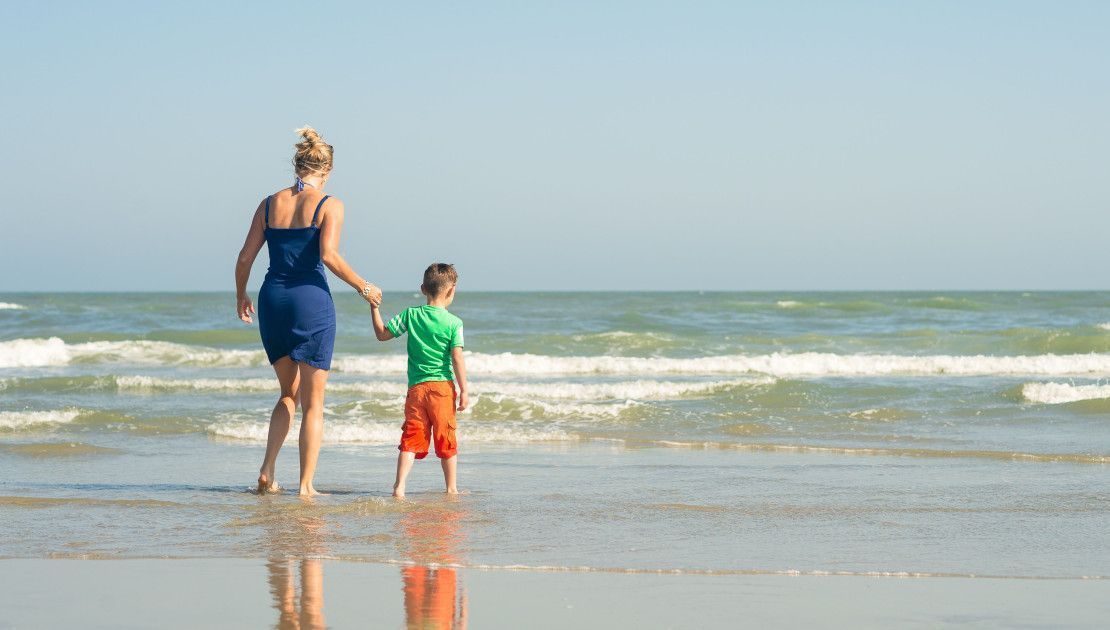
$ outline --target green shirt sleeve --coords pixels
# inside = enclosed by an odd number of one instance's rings
[[[407,320],[408,309],[405,309],[397,314],[386,323],[386,328],[396,337],[400,337],[408,331]]]
[[[450,348],[461,347],[465,346],[464,339],[464,329],[461,323],[456,327],[454,328],[450,344]]]

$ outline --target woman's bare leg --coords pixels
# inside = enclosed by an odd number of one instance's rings
[[[313,496],[320,494],[313,488],[313,479],[317,463],[323,431],[323,413],[324,393],[329,371],[299,363],[301,389],[300,390],[303,416],[299,439],[301,473],[299,492],[301,496]]]
[[[266,451],[258,479],[258,493],[275,492],[279,490],[275,478],[275,467],[277,457],[291,426],[296,408],[300,378],[296,363],[288,357],[283,357],[273,364],[281,390],[280,397],[271,415]]]

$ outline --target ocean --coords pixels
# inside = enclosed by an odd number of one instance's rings
[[[231,293],[0,294],[0,558],[325,558],[374,563],[526,571],[763,575],[929,576],[1062,579],[1110,577],[1110,292],[755,293],[469,293],[464,286],[451,310],[465,321],[472,407],[459,417],[459,498],[445,498],[435,457],[416,463],[405,503],[389,498],[405,393],[404,341],[376,342],[365,302],[337,291],[338,335],[326,402],[324,440],[315,486],[329,495],[307,503],[290,494],[262,497],[251,495],[277,390],[255,328],[237,321]],[[296,427],[278,461],[277,481],[297,487]],[[422,302],[416,294],[386,293],[383,314]]]

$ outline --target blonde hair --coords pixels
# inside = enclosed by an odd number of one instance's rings
[[[332,169],[333,161],[333,147],[325,142],[314,128],[307,126],[295,130],[295,133],[300,134],[303,140],[295,145],[296,150],[293,160],[295,174],[300,177],[312,174],[327,174]]]

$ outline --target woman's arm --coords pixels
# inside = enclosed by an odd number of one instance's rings
[[[344,219],[344,204],[339,200],[332,197],[326,205],[326,211],[321,221],[320,248],[321,258],[325,266],[340,279],[352,287],[361,295],[364,288],[369,283],[354,271],[338,251],[338,247]],[[375,285],[370,285],[371,289],[369,294],[362,297],[372,304],[380,304],[382,293]]]
[[[252,323],[252,314],[256,311],[246,291],[246,287],[253,264],[265,240],[262,215],[264,201],[259,204],[255,212],[243,246],[238,256],[235,268],[235,274],[237,305],[237,312],[240,319],[246,323]]]

